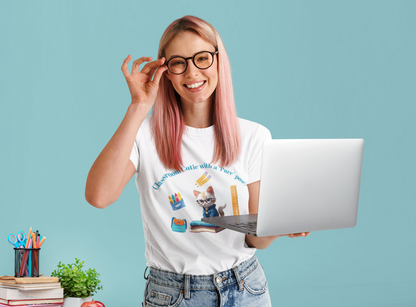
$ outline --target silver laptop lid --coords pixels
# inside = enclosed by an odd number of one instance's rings
[[[281,140],[269,140],[264,143],[261,174],[257,228],[257,236],[263,236],[352,227],[356,225],[364,139],[311,139]]]

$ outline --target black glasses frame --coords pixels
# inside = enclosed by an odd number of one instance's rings
[[[193,64],[199,69],[204,70],[210,68],[214,62],[214,55],[218,54],[218,51],[212,52],[206,51],[203,51],[196,53],[194,56],[186,58],[185,57],[177,56],[174,57],[168,60],[165,64],[171,73],[177,75],[183,74],[187,70],[188,66],[188,60],[191,59],[192,59]],[[210,53],[212,57],[212,61],[211,65],[205,68],[200,68],[195,62],[195,58],[198,54],[202,54],[200,53]],[[169,67],[169,62],[176,58],[180,58],[185,60],[185,69],[183,72],[179,73],[174,73]]]
[[[195,201],[199,204],[207,203],[207,204],[212,202],[214,199],[215,198],[208,198],[205,200],[199,199]]]

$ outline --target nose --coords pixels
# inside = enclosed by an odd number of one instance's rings
[[[192,59],[188,59],[188,64],[187,68],[185,72],[186,75],[193,76],[197,75],[199,73],[199,69],[194,64]]]

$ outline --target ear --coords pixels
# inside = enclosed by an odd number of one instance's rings
[[[212,195],[214,195],[214,192],[212,186],[211,186],[207,188],[207,192],[211,194]]]
[[[198,196],[201,192],[194,190],[193,193],[195,196],[195,197],[199,197]]]
[[[172,79],[169,77],[171,77],[169,73],[169,70],[168,69],[164,71],[165,76],[170,80]]]

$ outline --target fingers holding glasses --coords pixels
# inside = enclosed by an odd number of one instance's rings
[[[165,66],[160,66],[157,70],[154,76],[153,81],[156,85],[158,85],[161,78],[163,74],[168,68]]]
[[[159,60],[151,61],[153,57],[141,57],[133,62],[131,74],[135,74],[140,73],[147,76],[149,81],[150,81],[158,68],[163,68],[161,67],[164,63],[166,58],[157,59]],[[126,77],[130,74],[127,66],[129,62],[131,59],[131,55],[129,55],[124,61],[122,67],[122,71],[125,77]],[[140,65],[144,63],[145,62],[149,62],[143,67],[140,72]]]
[[[147,63],[140,72],[143,74],[145,74],[151,77],[154,75],[155,71],[159,68],[164,64],[165,58],[163,58]]]
[[[150,80],[151,80],[153,76],[154,76],[156,71],[162,70],[162,72],[166,70],[167,68],[167,67],[163,65],[165,60],[166,59],[162,58],[156,61],[155,60],[155,65],[153,65],[150,67],[150,64],[148,68],[145,67],[144,67],[142,71],[145,70],[146,73],[149,68],[150,68],[150,70],[147,74],[148,75]],[[146,70],[144,69],[146,68]]]
[[[141,64],[145,62],[148,62],[153,63],[149,61],[153,60],[152,59],[152,57],[141,57],[133,62],[132,69],[132,74],[141,72],[140,71],[140,68],[139,68]],[[148,63],[144,66],[146,67],[149,63]],[[142,70],[142,73],[147,74],[143,72],[143,68]]]
[[[128,56],[123,62],[121,69],[125,77],[126,77],[131,74],[140,73],[139,72],[139,68],[142,63],[151,61],[153,59],[150,57],[142,57],[134,61],[132,65],[132,69],[131,73],[128,70],[128,64],[133,56],[129,55]]]
[[[123,62],[121,69],[123,73],[126,78],[130,75],[139,72],[139,65],[146,61],[151,61],[152,58],[150,57],[142,57],[134,61],[132,67],[132,72],[130,73],[128,69],[128,64],[133,56],[129,55],[128,56]]]
[[[165,62],[164,58],[153,61],[151,57],[142,57],[134,61],[132,65],[131,74],[128,69],[128,64],[132,58],[130,54],[123,62],[121,69],[126,80],[132,97],[132,101],[137,102],[144,102],[146,103],[153,102],[156,96],[160,79],[163,73],[167,68],[161,65]],[[143,67],[140,72],[140,65],[145,62],[149,62]]]

